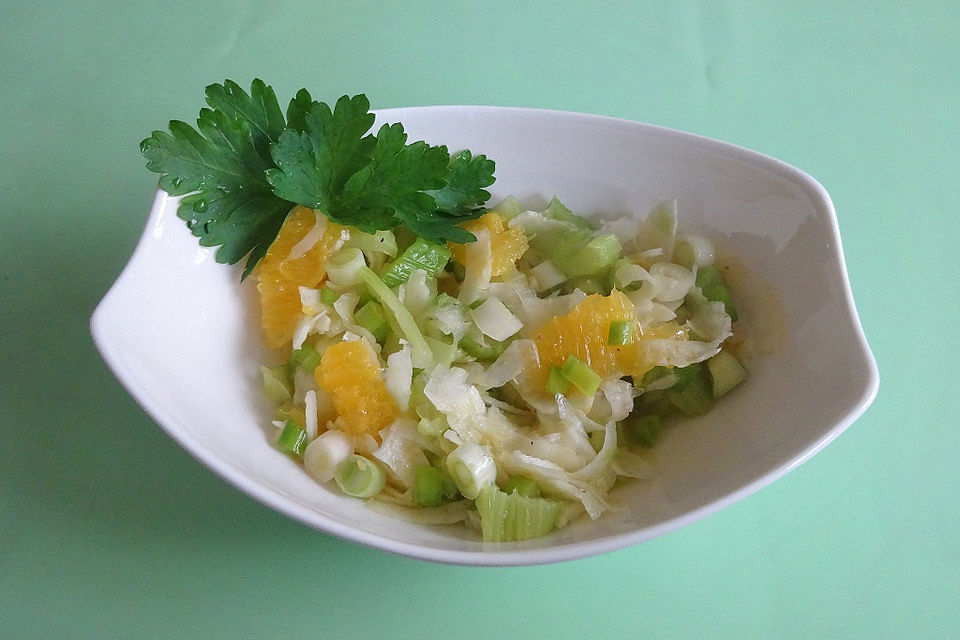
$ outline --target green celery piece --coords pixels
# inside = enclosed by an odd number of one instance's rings
[[[372,300],[368,302],[355,313],[354,318],[357,324],[365,328],[372,333],[377,341],[382,343],[386,337],[389,329],[383,307],[378,303]]]
[[[395,287],[407,281],[414,270],[419,269],[425,270],[429,276],[436,277],[442,272],[450,259],[451,253],[447,246],[430,242],[422,238],[418,238],[403,252],[399,258],[388,266],[381,275],[381,279],[390,287]]]
[[[328,306],[332,307],[333,305],[339,297],[339,293],[327,287],[320,288],[320,302]]]
[[[404,336],[410,344],[414,366],[424,368],[430,365],[433,360],[433,354],[415,320],[393,291],[368,267],[364,266],[360,269],[359,274],[361,279],[369,289],[371,293],[385,308],[391,312]]]
[[[678,377],[677,381],[669,389],[674,392],[681,392],[692,382],[702,375],[703,371],[703,365],[699,363],[694,363],[686,367],[675,368],[671,371]]]
[[[301,426],[292,421],[288,420],[285,424],[277,441],[277,445],[285,451],[301,458],[307,445],[307,437],[306,430]]]
[[[574,356],[570,354],[560,370],[563,376],[571,382],[579,391],[585,395],[590,396],[594,395],[599,387],[601,380],[600,376],[586,364]]]
[[[589,276],[579,276],[566,281],[562,286],[562,290],[566,293],[570,293],[578,289],[588,295],[597,294],[605,295],[610,292],[598,278]]]
[[[713,398],[718,399],[726,394],[745,380],[748,375],[748,371],[733,355],[726,351],[721,351],[706,362],[712,383]]]
[[[521,213],[523,210],[520,204],[514,196],[507,196],[506,198],[489,210],[502,216],[508,220],[512,219]]]
[[[519,475],[515,475],[510,477],[504,487],[503,491],[508,494],[512,493],[516,493],[522,496],[530,498],[537,498],[541,497],[541,491],[539,486],[535,481],[525,476]]]
[[[562,510],[560,503],[552,499],[527,497],[515,492],[508,494],[501,491],[494,485],[488,485],[481,490],[476,500],[477,509],[480,515],[483,542],[499,542],[518,541],[543,537],[555,529]]]
[[[609,268],[621,255],[622,247],[618,237],[612,233],[594,237],[584,244],[572,243],[561,243],[554,252],[551,261],[565,274],[570,277],[599,275]]]
[[[718,267],[714,265],[699,269],[696,278],[696,285],[701,289],[704,296],[711,301],[718,301],[723,303],[726,311],[733,321],[738,321],[738,313],[729,289],[721,272]]]
[[[643,447],[648,448],[652,447],[658,438],[663,426],[663,420],[658,414],[651,414],[638,417],[630,421],[627,425],[627,430],[631,438]]]
[[[639,386],[645,388],[655,381],[671,373],[671,369],[664,366],[657,365],[655,366],[645,373]]]
[[[543,213],[545,217],[569,223],[581,229],[593,230],[598,228],[596,224],[590,220],[574,213],[568,208],[555,196],[554,196]]]
[[[687,416],[695,416],[707,413],[712,407],[714,402],[710,385],[703,367],[699,367],[687,380],[679,382],[667,392],[672,405],[683,414]],[[683,369],[676,369],[677,373]]]
[[[413,492],[414,501],[421,506],[428,507],[435,507],[442,503],[444,496],[442,476],[440,470],[435,467],[427,465],[419,465],[415,471],[415,480]]]
[[[293,350],[290,357],[290,363],[301,366],[311,372],[320,364],[321,357],[318,351],[312,346],[306,343],[299,349]]]

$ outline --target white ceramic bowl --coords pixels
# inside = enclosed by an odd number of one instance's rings
[[[669,430],[654,450],[659,474],[654,481],[635,482],[612,493],[619,508],[596,521],[584,519],[543,539],[521,543],[483,544],[463,527],[424,527],[376,514],[357,501],[318,485],[296,464],[269,444],[264,427],[271,411],[261,397],[257,368],[263,357],[252,282],[240,284],[239,269],[214,263],[212,250],[201,248],[175,214],[177,200],[158,191],[143,235],[131,260],[92,316],[92,333],[103,358],[134,398],[177,442],[216,473],[262,503],[318,529],[366,545],[417,558],[474,565],[522,565],[561,561],[627,547],[686,525],[749,494],[791,470],[826,445],[862,413],[877,393],[878,373],[857,316],[846,275],[835,213],[827,192],[807,174],[776,160],[726,143],[635,122],[590,115],[526,109],[454,106],[393,109],[378,112],[378,122],[402,121],[412,138],[485,153],[498,163],[492,201],[512,193],[530,207],[543,206],[554,193],[575,211],[588,214],[643,215],[662,198],[678,199],[681,229],[706,233],[741,266],[733,283],[742,313],[758,340],[750,379],[706,416]]]

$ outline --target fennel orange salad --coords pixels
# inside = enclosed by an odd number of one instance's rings
[[[140,143],[149,170],[160,174],[160,188],[181,199],[177,214],[204,246],[216,247],[216,261],[233,265],[246,258],[242,276],[256,279],[263,340],[279,355],[259,368],[264,392],[276,408],[269,420],[275,446],[300,463],[314,480],[390,515],[428,524],[465,524],[489,542],[535,539],[584,516],[595,519],[616,506],[608,493],[617,482],[650,479],[654,473],[649,451],[672,424],[703,414],[747,377],[733,329],[738,313],[710,239],[679,233],[676,202],[663,202],[643,216],[603,221],[578,215],[554,197],[545,208],[527,209],[511,196],[488,208],[495,164],[484,155],[408,140],[401,123],[385,124],[373,133],[374,117],[366,96],[342,97],[331,107],[301,89],[283,112],[272,88],[255,79],[249,92],[230,80],[209,86],[196,127],[176,120]]]

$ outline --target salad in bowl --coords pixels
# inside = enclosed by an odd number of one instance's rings
[[[303,466],[308,476],[385,514],[425,524],[464,524],[485,542],[513,542],[542,537],[579,518],[596,519],[618,506],[609,493],[617,483],[647,481],[657,473],[649,454],[663,432],[707,412],[748,378],[746,338],[737,327],[737,306],[711,238],[680,231],[676,200],[660,202],[644,217],[600,219],[579,216],[556,197],[542,210],[529,210],[512,197],[488,207],[496,164],[484,155],[408,139],[401,123],[384,124],[373,134],[374,117],[364,96],[342,97],[332,108],[301,89],[283,113],[271,87],[255,80],[249,92],[229,81],[210,86],[196,128],[175,120],[140,145],[163,190],[180,198],[177,214],[204,246],[215,246],[219,263],[246,261],[242,277],[256,281],[258,325],[272,359],[257,365],[273,412],[263,417],[271,443]]]

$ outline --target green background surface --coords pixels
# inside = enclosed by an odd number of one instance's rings
[[[957,267],[960,127],[960,5],[953,3],[602,3],[221,2],[3,2],[0,12],[0,638],[302,637],[401,638],[746,638],[956,638],[960,632],[960,430],[957,375],[960,275]],[[804,169],[823,182],[836,203],[854,294],[881,372],[881,392],[871,409],[834,443],[788,476],[728,509],[652,542],[605,556],[536,568],[466,569],[408,560],[343,542],[284,518],[234,490],[177,447],[129,398],[98,357],[88,333],[89,315],[129,257],[145,220],[157,178],[145,170],[136,143],[169,119],[195,117],[206,84],[228,77],[244,82],[261,75],[284,97],[303,85],[325,99],[365,91],[376,107],[452,103],[530,106],[608,114],[694,132],[760,150]]]

